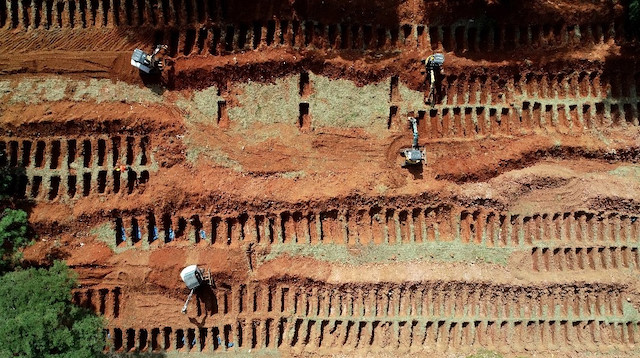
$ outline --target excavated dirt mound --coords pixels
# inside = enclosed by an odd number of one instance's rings
[[[640,180],[640,69],[636,42],[625,19],[626,1],[393,1],[61,0],[0,1],[0,167],[9,170],[16,199],[9,204],[27,210],[38,239],[24,254],[26,261],[42,266],[62,258],[78,273],[79,283],[72,300],[106,317],[105,350],[116,352],[154,352],[170,356],[218,354],[462,356],[491,350],[507,356],[636,356],[640,337]],[[129,64],[134,48],[149,51],[157,44],[168,44],[165,69],[158,77],[141,74]],[[408,116],[418,119],[419,144],[427,149],[425,165],[402,169],[401,149],[412,145]],[[429,85],[421,59],[440,51],[446,58],[433,103],[424,103]],[[181,269],[196,263],[212,280],[196,290],[185,315],[179,312],[189,292],[180,278]]]

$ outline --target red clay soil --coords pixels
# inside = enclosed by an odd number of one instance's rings
[[[640,209],[638,99],[638,68],[635,45],[624,33],[623,5],[606,1],[309,1],[222,2],[218,14],[192,15],[180,23],[125,25],[126,11],[117,26],[90,25],[60,29],[32,25],[30,30],[0,22],[0,78],[14,88],[25,79],[108,79],[136,86],[160,86],[166,91],[160,104],[129,103],[125,98],[107,102],[64,100],[25,105],[0,96],[0,141],[7,153],[15,141],[79,141],[115,138],[152,143],[153,162],[145,167],[149,180],[132,180],[130,189],[95,191],[66,200],[39,198],[15,204],[27,209],[38,238],[24,253],[25,260],[42,266],[62,258],[78,273],[80,285],[73,298],[107,317],[110,349],[156,351],[276,350],[284,355],[451,354],[464,355],[484,348],[511,356],[522,354],[582,356],[588,352],[635,356],[638,338]],[[476,78],[493,83],[478,90],[480,101],[437,104],[432,111],[406,113],[420,117],[420,145],[427,147],[426,165],[417,169],[402,168],[398,151],[411,143],[411,133],[397,129],[375,134],[365,129],[323,128],[303,131],[290,124],[255,124],[245,130],[238,124],[192,123],[177,102],[199,90],[215,85],[230,107],[240,105],[233,84],[248,82],[269,83],[304,71],[365,86],[395,77],[412,90],[427,91],[421,60],[435,45],[447,52],[444,93],[472,93]],[[463,45],[386,42],[373,49],[335,49],[320,36],[301,46],[261,44],[255,48],[225,49],[223,43],[186,49],[183,39],[203,28],[213,34],[225,24],[269,29],[269,20],[312,21],[316,24],[377,24],[391,40],[408,23],[456,41],[456,27],[488,22],[503,32],[496,38],[503,48],[469,49]],[[160,80],[142,76],[129,65],[130,50],[174,37],[180,38]],[[212,271],[213,285],[200,289],[185,316],[179,312],[188,292],[178,274],[194,262]],[[526,26],[538,27],[550,38],[510,45],[508,32]],[[202,155],[192,161],[186,153],[215,143],[236,166]],[[460,120],[467,113],[487,113],[493,126],[485,129]],[[101,175],[87,165],[69,170],[80,184],[82,174]],[[566,43],[556,32],[574,33],[586,29],[576,43]],[[249,134],[276,131],[280,134],[256,144]],[[562,94],[566,82],[569,93],[553,102],[543,94],[551,88]],[[542,122],[546,103],[564,114]],[[453,113],[450,133],[443,126],[445,106]],[[504,107],[511,110],[504,121],[496,119]],[[0,7],[0,14],[11,20],[12,13]],[[507,93],[504,105],[495,102]],[[158,238],[150,241],[155,226]],[[430,342],[433,326],[438,333]]]

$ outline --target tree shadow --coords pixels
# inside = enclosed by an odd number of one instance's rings
[[[0,142],[0,217],[4,216],[4,211],[8,209],[24,211],[27,215],[26,224],[27,228],[25,237],[29,242],[33,243],[37,235],[35,228],[30,222],[29,218],[36,204],[35,200],[31,199],[32,193],[27,192],[29,183],[33,184],[30,189],[34,190],[34,185],[37,181],[35,175],[30,177],[23,163],[25,158],[18,158],[18,141],[11,141],[9,142]],[[20,259],[16,262],[12,263],[11,266],[32,267],[50,267],[56,259],[64,259],[68,255],[63,249],[58,247],[46,254],[48,258],[45,265],[39,263],[26,260],[19,253]],[[10,246],[13,251],[13,245],[9,242],[4,242],[5,250]],[[38,183],[38,187],[44,186],[44,183]],[[17,252],[22,252],[23,248],[19,248]]]
[[[28,180],[26,168],[16,164],[18,159],[12,155],[8,159],[5,150],[0,150],[0,207],[7,208],[18,209],[23,210],[29,214],[35,205],[34,201],[27,198],[27,186]]]
[[[29,217],[35,205],[35,201],[28,198],[26,190],[29,179],[25,167],[16,165],[17,159],[12,155],[8,159],[5,150],[0,150],[0,216],[5,209],[22,210],[26,212]],[[28,227],[27,237],[34,237],[35,233],[32,227]]]

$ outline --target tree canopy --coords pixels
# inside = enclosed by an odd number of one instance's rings
[[[630,0],[628,7],[628,12],[627,16],[629,23],[632,32],[636,34],[640,33],[640,0]]]
[[[13,174],[11,168],[5,167],[0,167],[0,200],[4,200],[9,198],[15,196],[16,178]]]
[[[20,257],[20,250],[28,245],[30,241],[27,236],[27,213],[21,210],[5,209],[0,220],[0,272],[4,272],[5,270],[9,269],[17,262]]]
[[[76,283],[76,279],[72,271],[62,262],[55,262],[51,268],[38,268],[21,269],[21,250],[31,243],[29,235],[27,215],[26,211],[7,208],[0,212],[0,357],[43,358],[91,358],[103,356],[104,338],[102,332],[104,321],[93,312],[72,304],[71,292]],[[20,168],[0,168],[0,204],[13,203],[18,200],[16,188]]]
[[[89,310],[76,306],[71,301],[71,290],[75,284],[75,277],[63,262],[56,262],[50,269],[32,269],[10,272],[0,277],[0,357],[8,357],[83,358],[101,356],[104,342],[102,333],[103,323],[102,319]]]

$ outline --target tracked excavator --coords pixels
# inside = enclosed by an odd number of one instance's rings
[[[182,270],[180,274],[181,278],[190,292],[184,305],[182,309],[182,313],[186,314],[189,303],[195,291],[200,287],[204,285],[212,285],[211,273],[208,269],[205,274],[205,270],[197,267],[197,265],[190,265]]]
[[[441,76],[442,68],[445,59],[443,54],[437,53],[430,56],[424,61],[426,70],[427,77],[430,81],[430,86],[429,93],[425,100],[425,104],[429,104],[432,106],[437,103],[437,97],[436,99],[438,82]]]
[[[168,48],[166,45],[157,45],[151,54],[147,54],[147,53],[139,49],[135,49],[132,55],[131,60],[131,65],[137,68],[143,72],[149,74],[157,74],[162,72],[164,66],[163,62],[165,62],[160,58],[158,58],[159,53],[164,50]]]
[[[413,138],[412,147],[406,148],[401,149],[401,154],[405,159],[404,164],[403,162],[402,167],[405,167],[421,165],[426,159],[425,151],[424,147],[420,147],[418,144],[419,135],[418,132],[417,120],[412,117],[408,117],[413,133]]]

